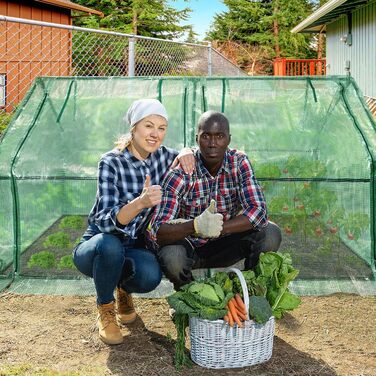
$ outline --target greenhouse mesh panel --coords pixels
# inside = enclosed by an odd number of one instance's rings
[[[71,279],[46,279],[19,277],[10,286],[7,291],[19,294],[52,295],[62,295],[71,296],[75,295],[82,296],[96,296],[94,284],[92,279],[81,279],[77,280]],[[336,293],[355,293],[361,296],[365,296],[376,295],[376,284],[372,281],[317,280],[309,281],[296,280],[291,282],[289,286],[290,291],[301,296],[317,296],[330,295]],[[132,294],[137,297],[152,298],[160,298],[165,297],[174,292],[172,284],[166,279],[162,279],[161,283],[156,289],[149,293],[141,294]],[[206,275],[206,272],[202,272],[201,276]]]
[[[375,125],[354,80],[347,77],[303,77],[295,78],[255,77],[251,78],[233,77],[140,77],[134,78],[116,77],[37,78],[17,111],[0,144],[0,194],[4,199],[0,209],[0,276],[7,277],[15,275],[26,279],[77,280],[81,276],[72,263],[71,252],[85,230],[87,216],[93,204],[97,182],[97,167],[100,155],[112,148],[117,137],[128,130],[123,120],[124,114],[133,100],[141,98],[156,98],[161,100],[169,112],[169,126],[164,145],[178,149],[195,145],[196,124],[200,115],[208,109],[224,112],[229,119],[232,138],[230,146],[248,153],[267,201],[270,218],[282,228],[283,239],[280,251],[291,255],[295,266],[301,271],[296,282],[300,286],[313,286],[316,293],[338,290],[358,293],[371,292],[375,283],[375,158],[376,144]]]

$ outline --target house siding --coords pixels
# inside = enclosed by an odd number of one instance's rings
[[[23,24],[1,22],[0,27],[0,35],[4,38],[0,42],[0,74],[6,75],[7,87],[7,96],[6,109],[10,111],[21,101],[32,82],[40,72],[42,67],[42,74],[50,76],[64,76],[70,74],[71,66],[71,40],[70,31],[45,27],[40,27]],[[36,3],[16,1],[6,1],[0,0],[0,14],[7,16],[68,25],[71,24],[70,10]]]
[[[345,60],[350,61],[350,71],[364,95],[371,97],[376,98],[376,2],[375,1],[354,11],[352,15],[352,44],[350,47],[339,39],[348,32],[347,17],[344,15],[336,21],[327,25],[327,75],[342,75],[346,74],[345,67]]]

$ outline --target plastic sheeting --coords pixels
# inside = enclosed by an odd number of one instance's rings
[[[333,292],[345,283],[347,292],[373,293],[375,284],[375,157],[376,143],[375,124],[354,81],[348,77],[300,77],[204,78],[200,77],[172,78],[110,78],[50,77],[37,79],[18,109],[0,145],[0,276],[7,279],[17,274],[18,278],[80,278],[79,273],[73,269],[69,257],[74,244],[74,229],[61,225],[65,218],[85,218],[93,204],[96,190],[97,164],[101,154],[112,148],[118,136],[128,131],[122,119],[126,110],[133,100],[141,98],[158,98],[164,103],[170,116],[168,132],[164,145],[176,148],[195,145],[196,119],[208,109],[224,112],[229,119],[232,138],[230,147],[245,151],[251,159],[257,177],[263,187],[271,219],[280,225],[284,235],[280,251],[291,253],[294,265],[300,270],[298,284],[319,293]]]

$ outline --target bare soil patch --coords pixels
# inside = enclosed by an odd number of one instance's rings
[[[134,299],[139,317],[133,324],[123,328],[124,343],[114,347],[107,346],[100,341],[94,328],[96,314],[95,297],[22,295],[5,292],[0,295],[0,375],[186,375],[312,375],[376,376],[376,297],[365,297],[341,294],[323,297],[304,297],[300,307],[277,322],[272,358],[268,363],[239,369],[211,370],[194,365],[191,369],[174,370],[173,357],[176,334],[174,326],[168,315],[168,306],[165,299]]]

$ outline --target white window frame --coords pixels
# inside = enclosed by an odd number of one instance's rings
[[[0,108],[5,107],[6,103],[6,75],[4,74],[0,74]]]

